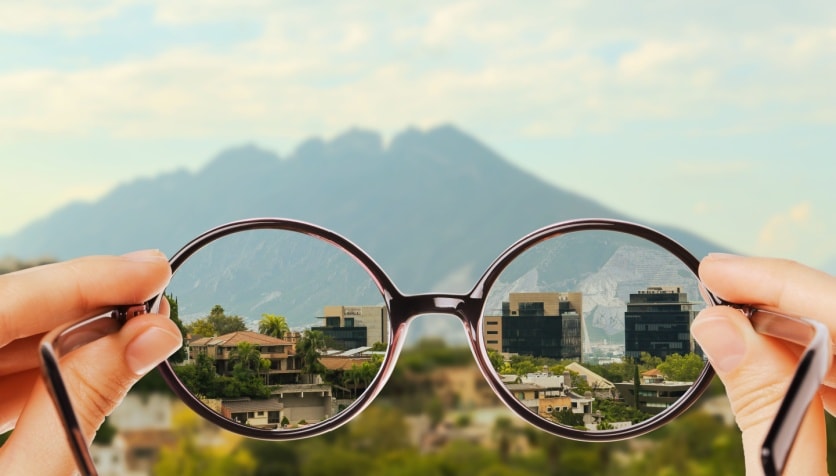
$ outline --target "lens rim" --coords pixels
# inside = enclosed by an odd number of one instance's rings
[[[645,239],[673,254],[697,277],[699,260],[673,239],[653,229],[630,222],[611,219],[581,219],[555,223],[529,233],[510,246],[495,259],[467,295],[438,294],[406,296],[402,294],[378,264],[360,248],[344,237],[328,229],[306,222],[289,219],[268,217],[240,220],[224,224],[207,231],[195,238],[169,259],[173,274],[193,254],[219,238],[244,231],[270,229],[301,233],[329,243],[344,252],[366,270],[381,294],[388,311],[390,331],[386,354],[380,370],[367,389],[352,405],[328,419],[317,424],[295,429],[267,430],[247,426],[225,418],[201,402],[179,381],[169,361],[164,361],[158,368],[167,384],[184,403],[202,417],[224,429],[247,437],[268,440],[293,440],[316,436],[338,428],[352,419],[371,403],[380,392],[394,369],[397,358],[404,343],[409,320],[416,315],[428,312],[448,312],[458,315],[464,324],[470,347],[481,373],[500,400],[523,420],[546,432],[569,439],[592,442],[616,441],[641,435],[658,428],[674,419],[690,407],[708,387],[714,375],[713,369],[707,363],[693,386],[673,405],[662,412],[629,428],[591,432],[578,430],[550,422],[528,410],[502,383],[494,372],[489,360],[483,334],[486,293],[502,272],[515,258],[540,242],[565,234],[586,231],[605,231],[618,232]],[[703,288],[703,296],[708,306],[720,302]]]
[[[377,395],[394,368],[393,359],[399,350],[393,347],[394,332],[389,332],[389,340],[381,369],[371,382],[367,391],[362,394],[348,407],[322,422],[300,428],[273,430],[262,429],[244,425],[223,416],[207,406],[188,390],[176,375],[171,364],[166,360],[157,367],[167,384],[186,405],[202,417],[224,429],[246,437],[269,440],[294,440],[316,436],[335,429],[349,421],[366,407]],[[328,243],[345,253],[366,270],[384,299],[384,305],[389,309],[392,296],[389,290],[395,289],[391,281],[373,259],[362,250],[345,238],[329,230],[306,222],[289,219],[267,217],[240,220],[224,224],[209,230],[196,237],[169,259],[173,277],[177,270],[191,256],[214,241],[229,235],[252,230],[274,230],[300,233]]]
[[[625,234],[644,239],[669,252],[678,259],[693,273],[695,280],[699,282],[698,274],[699,260],[675,240],[649,227],[619,220],[594,218],[574,220],[552,224],[532,232],[520,239],[503,252],[490,266],[479,281],[471,294],[480,298],[482,303],[471,344],[482,374],[506,406],[533,426],[552,434],[574,440],[592,442],[608,442],[627,439],[642,435],[659,428],[677,417],[693,405],[709,386],[715,372],[707,361],[694,385],[672,405],[660,413],[627,428],[595,431],[583,431],[551,422],[534,413],[522,404],[505,385],[500,382],[489,360],[484,334],[487,293],[505,269],[524,252],[544,241],[568,234],[589,231],[605,231]],[[711,306],[718,301],[705,289],[701,288],[707,306]]]

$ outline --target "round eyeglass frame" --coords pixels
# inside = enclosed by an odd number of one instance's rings
[[[204,404],[182,384],[168,360],[157,366],[168,385],[183,402],[202,417],[224,429],[247,437],[268,440],[293,440],[316,436],[338,428],[355,417],[373,401],[390,377],[404,343],[409,322],[413,317],[423,314],[451,314],[459,317],[465,328],[468,344],[481,373],[499,399],[516,414],[530,424],[553,435],[580,441],[603,442],[622,440],[645,434],[666,424],[687,410],[707,388],[714,375],[714,370],[707,363],[693,385],[674,403],[661,413],[626,428],[588,432],[551,422],[532,412],[500,382],[491,365],[481,330],[484,318],[485,295],[505,268],[517,257],[540,242],[562,235],[584,231],[607,231],[621,233],[645,239],[675,256],[692,272],[697,281],[699,260],[677,242],[656,230],[630,222],[610,219],[579,219],[552,224],[531,232],[514,243],[496,258],[469,292],[465,294],[426,294],[406,295],[400,292],[383,270],[366,252],[346,238],[328,229],[306,222],[280,218],[253,218],[223,224],[205,232],[188,243],[169,259],[173,274],[195,253],[214,241],[232,234],[253,230],[280,230],[304,234],[331,244],[351,257],[366,270],[378,288],[388,309],[390,331],[386,354],[379,372],[371,382],[368,389],[348,407],[322,422],[300,428],[271,430],[247,426],[226,418]],[[708,306],[722,303],[702,287],[703,298]]]

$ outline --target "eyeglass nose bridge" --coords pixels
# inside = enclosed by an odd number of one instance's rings
[[[397,296],[392,298],[389,303],[392,328],[399,328],[414,318],[423,315],[434,314],[451,315],[457,317],[465,326],[468,332],[476,326],[482,303],[481,300],[467,295],[449,294],[420,294],[407,296]]]

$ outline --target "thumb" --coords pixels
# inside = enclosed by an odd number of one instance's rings
[[[182,337],[174,322],[167,318],[167,302],[163,300],[161,314],[144,315],[130,320],[117,333],[103,337],[72,352],[60,360],[60,369],[83,434],[88,445],[104,419],[121,401],[131,386],[141,377],[182,346]],[[65,430],[42,379],[35,385],[18,421],[14,432],[3,449],[2,474],[66,474],[74,471],[77,465],[71,454]]]
[[[761,447],[798,364],[797,354],[781,341],[758,334],[742,312],[725,306],[714,306],[702,311],[691,326],[692,334],[708,358],[725,387],[738,425],[742,433],[746,462],[747,474],[762,474],[762,466],[760,458]],[[816,398],[810,406],[798,434],[784,474],[803,474],[808,475],[827,474],[826,461],[826,438],[822,403],[820,398]]]

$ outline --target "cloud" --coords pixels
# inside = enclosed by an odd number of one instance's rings
[[[814,256],[823,252],[833,250],[801,250],[802,247],[808,247],[819,241],[815,239],[823,229],[814,215],[813,208],[809,201],[802,201],[788,209],[774,215],[768,219],[759,232],[755,249],[757,254],[771,256],[782,256],[799,255],[803,251]]]
[[[81,0],[55,5],[59,2],[52,2],[45,0],[33,0],[24,2],[0,2],[0,32],[8,34],[59,34],[73,36],[77,35],[90,34],[103,22],[113,18],[121,11],[133,2],[128,1],[96,0]]]
[[[496,2],[435,2],[398,9],[381,2],[335,6],[326,13],[303,4],[276,5],[265,0],[238,2],[184,0],[124,2],[91,2],[68,9],[52,8],[41,2],[10,12],[28,19],[20,31],[92,31],[131,5],[140,4],[154,9],[153,21],[170,26],[243,21],[261,36],[220,47],[175,44],[147,56],[119,58],[108,63],[66,69],[8,70],[0,75],[0,95],[9,102],[0,114],[0,141],[35,133],[80,134],[95,130],[110,136],[187,137],[245,134],[247,139],[276,131],[298,139],[311,134],[333,134],[355,124],[391,131],[405,125],[455,121],[485,135],[500,130],[536,138],[608,133],[641,122],[679,123],[700,135],[719,130],[736,135],[813,122],[836,122],[834,30],[801,8],[784,24],[780,13],[767,10],[759,20],[728,16],[718,23],[710,8],[664,7],[653,15],[638,15],[618,2],[605,6],[583,2],[525,8]],[[833,17],[834,7],[823,4],[821,18]]]
[[[756,164],[750,160],[723,160],[700,159],[696,160],[676,160],[674,163],[674,172],[675,176],[689,179],[720,178],[738,177],[756,170]]]

